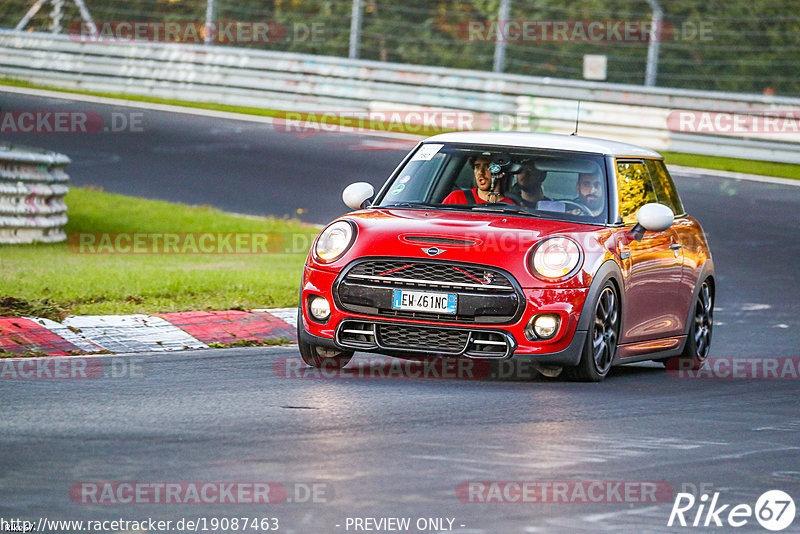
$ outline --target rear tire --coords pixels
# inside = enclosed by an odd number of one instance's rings
[[[682,355],[660,361],[670,370],[685,370],[698,371],[704,366],[710,350],[710,345],[713,326],[713,317],[714,297],[710,282],[707,278],[701,287],[695,302],[694,314]]]
[[[582,352],[579,365],[564,369],[569,371],[567,376],[574,380],[586,382],[600,382],[607,376],[616,355],[619,337],[620,321],[621,316],[618,296],[614,284],[609,280],[603,287],[593,307],[592,320]]]
[[[298,347],[301,358],[308,366],[315,368],[340,369],[349,363],[353,356],[355,351],[338,350],[308,343],[302,340],[305,333],[303,326],[302,309],[298,307],[297,333]]]

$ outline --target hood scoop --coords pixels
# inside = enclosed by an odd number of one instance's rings
[[[461,246],[473,246],[480,243],[479,241],[472,239],[449,237],[414,235],[407,235],[400,238],[405,241],[417,244],[442,245]]]

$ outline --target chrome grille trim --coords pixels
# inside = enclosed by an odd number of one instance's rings
[[[465,287],[476,288],[499,289],[509,291],[514,291],[514,284],[507,274],[496,268],[477,264],[415,258],[377,258],[358,261],[348,269],[347,279],[358,277],[363,280],[398,281],[410,281],[416,283],[421,283],[445,285],[461,285]],[[483,279],[488,274],[491,278],[487,280]]]
[[[387,283],[409,283],[421,285],[428,287],[435,286],[445,286],[457,288],[474,289],[496,289],[508,291],[513,291],[513,288],[509,286],[502,286],[485,284],[468,284],[456,282],[435,281],[401,278],[383,278],[379,276],[359,275],[350,274],[345,278],[350,279],[356,279]]]
[[[506,343],[504,342],[488,340],[482,340],[476,339],[472,341],[474,344],[485,345],[506,346]]]

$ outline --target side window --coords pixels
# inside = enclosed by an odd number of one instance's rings
[[[575,198],[577,194],[576,186],[578,178],[578,174],[573,172],[561,172],[555,171],[547,173],[547,180],[544,181],[542,187],[544,195],[549,198],[555,200],[571,200]]]
[[[647,167],[650,173],[658,202],[671,208],[675,215],[679,215],[683,213],[683,208],[676,189],[663,161],[653,160],[646,160]]]
[[[620,214],[625,224],[636,223],[636,215],[639,208],[648,203],[658,201],[653,188],[648,170],[644,162],[640,160],[617,160],[617,176]]]

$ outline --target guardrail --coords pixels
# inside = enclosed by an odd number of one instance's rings
[[[66,36],[30,32],[0,31],[0,75],[61,87],[298,111],[341,111],[403,108],[463,110],[491,115],[495,128],[510,116],[516,129],[563,133],[573,132],[580,100],[580,134],[643,144],[654,149],[785,162],[800,163],[800,98],[697,91],[579,81],[307,55],[229,47],[158,43],[79,42]],[[790,115],[788,131],[726,131],[716,125],[711,136],[677,130],[671,114],[680,110],[716,113],[736,112],[740,117],[760,118],[766,113]]]
[[[63,228],[67,221],[67,207],[64,202],[64,196],[68,191],[67,183],[69,178],[63,168],[71,162],[67,155],[18,146],[0,145],[0,243],[60,242],[67,238]]]

